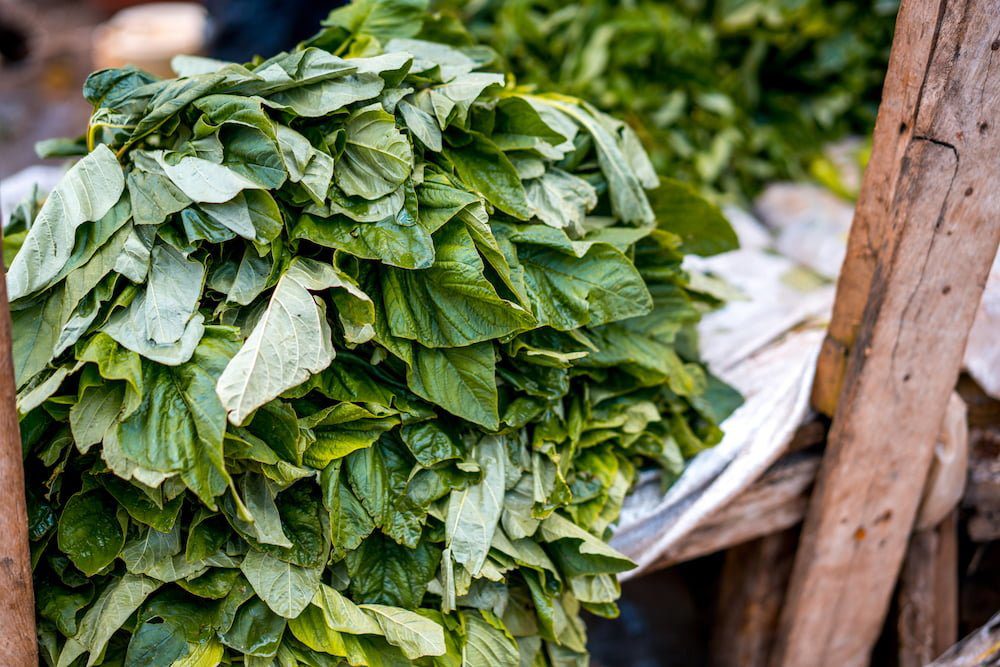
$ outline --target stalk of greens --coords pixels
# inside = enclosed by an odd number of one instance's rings
[[[435,0],[432,4],[452,10],[470,24],[474,34],[502,54],[522,82],[583,97],[601,109],[624,118],[640,135],[658,171],[680,178],[702,189],[740,200],[753,197],[764,184],[777,179],[814,177],[826,181],[833,166],[821,156],[825,144],[849,134],[871,136],[888,57],[898,0],[576,0]]]
[[[733,247],[735,239],[720,213],[677,182],[659,181],[631,129],[577,99],[525,92],[491,69],[494,54],[476,45],[453,47],[457,26],[428,19],[420,0],[362,0],[333,12],[320,34],[296,51],[243,65],[186,57],[175,61],[178,78],[165,81],[131,68],[96,72],[83,90],[94,109],[81,157],[42,204],[35,197],[18,210],[7,229],[18,402],[26,463],[41,652],[48,665],[206,666],[215,665],[566,665],[587,663],[582,610],[613,617],[619,590],[615,575],[632,565],[605,542],[639,466],[654,463],[676,476],[686,458],[719,440],[718,420],[734,397],[695,362],[692,326],[713,299],[693,292],[680,266],[684,251],[708,254]],[[65,155],[75,145],[49,144]]]

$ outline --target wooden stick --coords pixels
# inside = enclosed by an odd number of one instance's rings
[[[958,640],[958,603],[957,512],[953,511],[938,527],[918,531],[912,535],[901,577],[897,596],[899,611],[897,626],[899,641],[899,667],[924,667]]]
[[[22,450],[15,401],[16,397],[12,351],[11,325],[5,278],[0,277],[0,508],[0,583],[0,665],[15,667],[36,667],[38,662],[31,566],[30,562]]]
[[[721,578],[720,592],[710,651],[710,667],[766,667],[777,630],[780,611],[791,570],[798,538],[796,530],[786,530],[737,546],[727,552]]]
[[[1000,236],[1000,171],[995,166],[1000,150],[1000,13],[994,0],[903,0],[888,80],[907,75],[910,36],[933,30],[931,53],[921,87],[912,135],[904,144],[894,185],[870,196],[892,197],[891,218],[881,227],[894,240],[883,245],[895,249],[878,255],[854,353],[850,357],[825,456],[810,505],[782,619],[773,666],[865,665],[882,627],[909,538],[949,394],[956,384],[966,340]],[[927,4],[939,8],[934,21],[926,22]]]
[[[1000,611],[987,622],[987,624],[961,641],[927,667],[995,667],[1000,664]]]
[[[660,569],[716,552],[793,527],[803,521],[808,505],[809,491],[813,484],[820,462],[819,454],[795,454],[778,462],[756,482],[688,535],[675,549],[665,553],[653,568]]]
[[[871,286],[877,260],[892,255],[895,238],[888,230],[891,217],[891,208],[903,163],[902,156],[914,137],[918,110],[935,39],[941,1],[903,1],[897,21],[895,36],[875,129],[872,154],[864,174],[848,241],[847,253],[839,276],[833,314],[819,357],[813,388],[812,400],[814,408],[829,416],[833,416],[842,385],[849,355],[856,339]]]

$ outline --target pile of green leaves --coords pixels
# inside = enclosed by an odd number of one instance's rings
[[[848,134],[871,135],[888,56],[898,0],[580,0],[570,3],[559,0],[434,0],[470,22],[474,34],[505,57],[522,82],[583,97],[605,111],[619,115],[637,130],[657,169],[703,188],[741,199],[753,196],[766,181],[821,175],[830,168],[821,155],[824,144]]]
[[[429,18],[418,0],[362,0],[332,13],[323,31],[296,51],[243,65],[186,57],[174,62],[180,77],[164,81],[132,68],[95,72],[83,90],[95,110],[82,144],[50,144],[65,153],[83,144],[83,156],[41,205],[34,198],[18,210],[6,231],[19,248],[8,273],[42,656],[49,665],[205,666],[216,665],[567,665],[587,662],[582,610],[613,617],[619,589],[615,576],[631,564],[604,542],[639,466],[653,461],[676,475],[686,458],[719,440],[718,419],[733,398],[694,361],[692,326],[713,299],[693,290],[680,266],[684,251],[709,254],[733,247],[735,237],[717,211],[676,181],[659,182],[632,131],[578,99],[520,91],[495,72],[489,48],[448,46],[456,26]]]

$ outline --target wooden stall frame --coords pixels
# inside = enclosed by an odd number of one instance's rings
[[[36,667],[38,663],[37,642],[35,630],[34,597],[30,560],[23,460],[16,401],[11,324],[5,278],[0,275],[0,508],[0,584],[0,621],[3,635],[0,644],[0,665],[15,667]]]
[[[966,341],[1000,238],[1000,11],[997,0],[902,0],[875,136],[872,158],[865,176],[824,353],[821,357],[814,395],[819,408],[829,410],[832,396],[836,402],[827,448],[806,518],[771,662],[772,667],[864,666],[881,631],[909,541],[940,425],[960,370]]]

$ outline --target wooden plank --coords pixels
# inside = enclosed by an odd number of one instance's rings
[[[971,539],[975,542],[983,543],[1000,539],[1000,427],[974,429],[970,435],[970,459],[968,481],[962,503],[970,512],[966,528]]]
[[[875,129],[872,154],[865,171],[848,242],[847,252],[838,281],[836,298],[831,321],[819,356],[812,398],[813,405],[820,412],[832,417],[840,392],[849,354],[855,342],[879,257],[891,256],[896,239],[890,226],[890,212],[902,163],[902,155],[914,137],[918,108],[935,39],[941,3],[936,1],[902,2]]]
[[[808,506],[809,493],[820,465],[820,455],[803,453],[787,457],[778,462],[755,483],[687,536],[675,550],[668,551],[652,569],[660,569],[713,553],[777,532],[783,531],[800,523],[804,517]]]
[[[987,622],[987,624],[961,641],[927,667],[995,667],[1000,666],[1000,611]]]
[[[935,656],[942,654],[959,639],[960,599],[960,581],[958,535],[959,518],[957,508],[938,527],[938,572],[935,578],[935,597],[939,608],[935,611],[934,631]]]
[[[949,648],[958,638],[958,603],[957,512],[953,512],[936,527],[915,532],[912,536],[901,575],[897,597],[899,612],[897,620],[897,631],[899,639],[898,667],[922,667]]]
[[[787,529],[735,547],[727,552],[721,577],[720,592],[710,651],[709,666],[714,667],[766,667],[777,630],[779,616],[792,566],[798,538],[797,531]]]
[[[906,140],[892,194],[890,231],[896,240],[891,254],[879,253],[856,343],[859,353],[850,356],[827,448],[808,513],[782,619],[773,665],[865,665],[881,630],[905,551],[949,394],[955,385],[968,333],[1000,236],[1000,170],[995,165],[1000,151],[1000,14],[994,0],[904,0],[898,30],[902,38],[926,28],[936,31],[911,138]],[[907,58],[905,41],[896,40],[891,81]],[[921,4],[939,7],[938,19],[926,25],[909,25],[923,16]]]
[[[38,662],[34,616],[34,602],[30,561],[22,454],[15,400],[15,388],[11,341],[11,325],[5,279],[0,279],[0,506],[3,510],[0,514],[0,624],[4,637],[0,644],[0,665],[15,667],[36,667]]]

